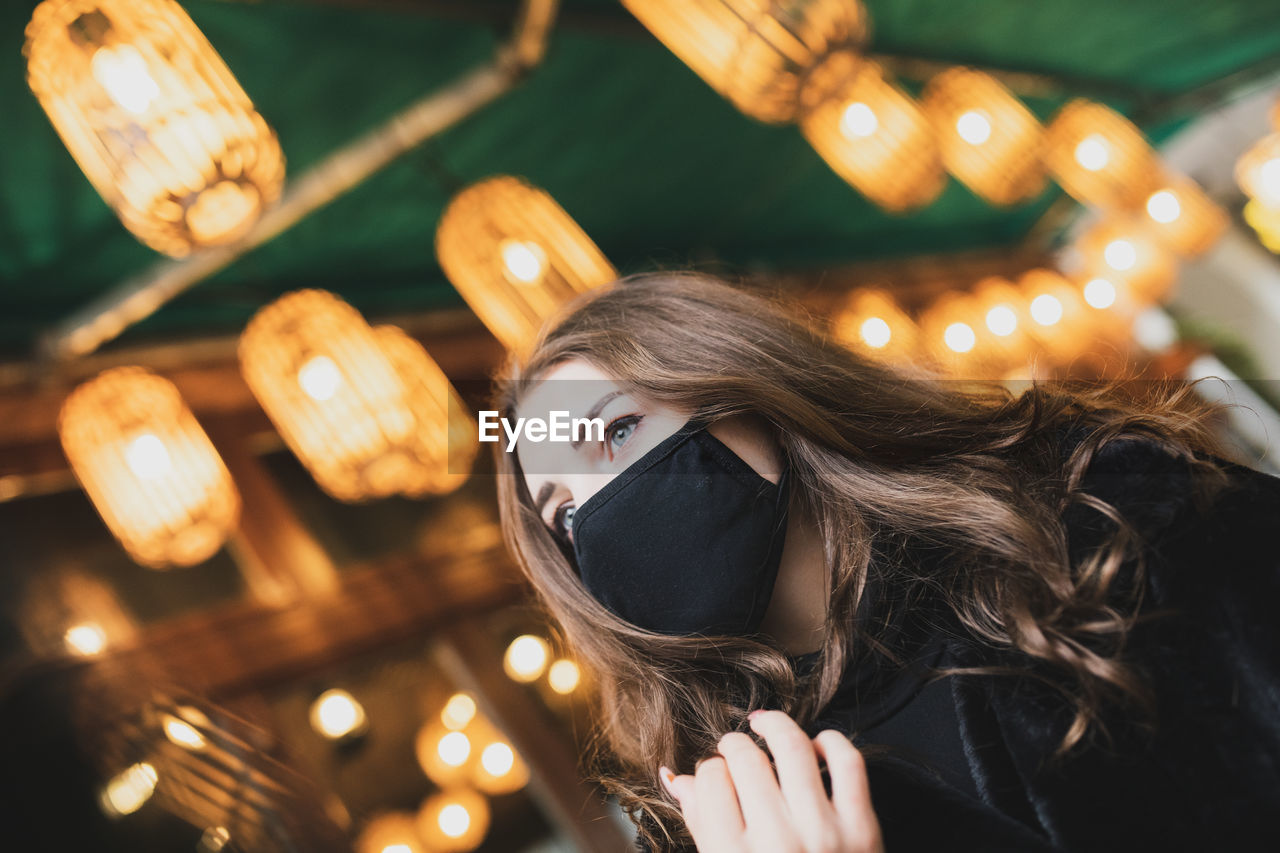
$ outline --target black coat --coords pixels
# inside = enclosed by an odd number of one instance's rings
[[[859,712],[844,689],[809,729],[842,728],[864,749],[874,807],[881,823],[888,853],[924,851],[1280,851],[1280,550],[1274,538],[1280,527],[1280,479],[1223,460],[1232,482],[1206,510],[1193,504],[1188,468],[1145,441],[1128,440],[1105,447],[1089,468],[1084,488],[1116,506],[1145,535],[1146,611],[1165,609],[1171,614],[1132,630],[1125,655],[1155,690],[1159,711],[1153,735],[1116,710],[1104,717],[1111,739],[1089,739],[1058,765],[1047,761],[1071,723],[1071,708],[1058,692],[1030,678],[1001,676],[952,675],[930,688],[951,698],[936,725],[958,727],[958,762],[969,770],[970,793],[893,752],[878,757],[855,721]],[[1099,540],[1101,527],[1094,511],[1073,506],[1064,517],[1072,554],[1078,557]],[[948,639],[945,644],[948,665],[987,665],[1011,661],[1003,651]]]

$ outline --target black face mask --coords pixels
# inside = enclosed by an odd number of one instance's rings
[[[773,485],[706,430],[706,422],[691,420],[640,458],[579,507],[572,520],[573,551],[584,586],[606,608],[637,627],[670,635],[746,635],[757,631],[769,603],[781,559],[787,519],[788,470]]]

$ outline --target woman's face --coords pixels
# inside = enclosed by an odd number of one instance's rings
[[[646,402],[623,390],[620,385],[594,365],[582,359],[570,359],[555,366],[531,388],[515,413],[516,418],[550,418],[550,412],[568,412],[568,418],[600,418],[605,426],[603,439],[594,431],[580,441],[532,441],[522,435],[515,444],[527,486],[543,523],[562,540],[572,543],[572,520],[575,510],[626,468],[684,425],[692,413]],[[762,425],[749,417],[729,417],[711,424],[707,429],[762,476],[776,484],[781,472],[781,453]]]

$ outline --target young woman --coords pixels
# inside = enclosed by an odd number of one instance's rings
[[[509,421],[560,411],[607,425],[560,442],[523,439],[497,451],[502,521],[508,544],[600,691],[594,771],[637,821],[642,848],[713,851],[1280,850],[1280,632],[1274,626],[1280,570],[1269,535],[1280,515],[1280,480],[1227,461],[1187,389],[1142,397],[1037,384],[1017,397],[1000,386],[955,385],[890,369],[839,346],[803,316],[707,276],[664,272],[630,277],[580,298],[499,381],[497,407]]]

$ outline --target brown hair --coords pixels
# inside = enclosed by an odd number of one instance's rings
[[[697,273],[660,272],[634,275],[580,297],[537,341],[522,365],[513,358],[499,379],[495,407],[511,418],[526,384],[565,359],[584,358],[643,399],[714,417],[753,412],[770,422],[791,465],[797,495],[821,529],[832,581],[822,651],[812,672],[800,678],[784,652],[758,637],[674,637],[642,631],[610,613],[585,590],[560,546],[535,511],[515,454],[497,452],[500,511],[507,544],[598,688],[597,726],[588,750],[592,773],[635,819],[645,840],[657,850],[690,843],[678,809],[656,777],[659,763],[688,774],[728,730],[745,730],[745,714],[758,707],[779,707],[806,725],[827,705],[860,644],[875,642],[853,618],[877,537],[908,534],[975,558],[955,561],[951,576],[911,579],[944,595],[959,622],[979,642],[1021,653],[1053,669],[1076,717],[1058,752],[1068,751],[1097,723],[1102,701],[1110,696],[1150,705],[1149,691],[1117,655],[1138,606],[1120,611],[1107,595],[1138,537],[1114,507],[1076,489],[1093,455],[1106,443],[1127,435],[1148,438],[1197,469],[1218,469],[1195,452],[1221,453],[1206,422],[1209,406],[1192,402],[1190,385],[1163,388],[1153,399],[1132,398],[1117,385],[1073,389],[1064,383],[1036,383],[1018,396],[997,382],[956,385],[905,373],[861,356],[828,338],[820,324],[778,302]],[[1108,544],[1075,568],[1068,559],[1062,513],[1071,501],[1083,501],[1116,523]],[[1057,428],[1074,423],[1094,427],[1064,460],[1055,437]],[[1094,650],[1107,642],[1116,655]]]

